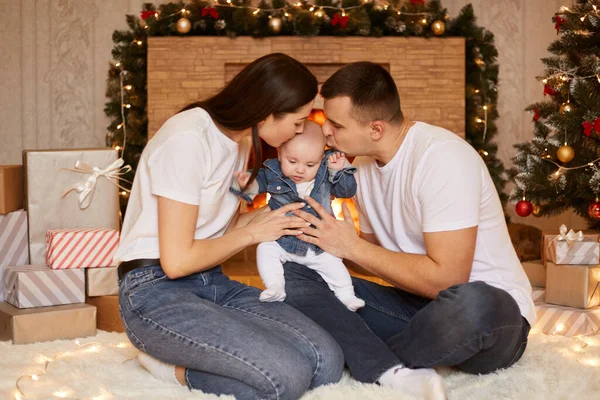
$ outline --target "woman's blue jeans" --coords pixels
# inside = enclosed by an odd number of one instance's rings
[[[163,272],[160,266],[151,266],[130,271],[120,283],[120,311],[128,337],[136,348],[168,363],[185,367],[188,387],[208,393],[233,395],[238,399],[297,399],[308,390],[321,385],[338,382],[341,377],[344,364],[343,353],[335,340],[314,322],[300,312],[281,302],[261,303],[258,298],[260,290],[229,279],[221,270],[221,266],[172,281]]]

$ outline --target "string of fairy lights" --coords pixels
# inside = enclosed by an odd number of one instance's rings
[[[39,398],[39,396],[28,396],[22,385],[25,381],[32,381],[39,382],[44,375],[48,374],[49,368],[52,363],[60,359],[63,359],[80,352],[96,353],[103,348],[117,348],[121,349],[130,347],[131,343],[122,342],[115,345],[109,344],[104,344],[97,342],[90,342],[82,344],[79,339],[75,340],[76,349],[69,351],[59,352],[49,357],[41,355],[37,358],[42,366],[38,372],[34,373],[22,374],[16,379],[15,388],[13,395],[13,400],[20,400],[28,398]],[[65,399],[81,399],[81,396],[73,396],[72,390],[62,387],[53,388],[52,394],[52,398]],[[107,400],[113,398],[109,393],[103,393],[85,399],[94,400]],[[124,363],[133,359],[135,358],[127,358],[122,362]],[[44,400],[50,397],[44,396]]]
[[[81,343],[78,339],[74,341],[76,347],[74,350],[59,352],[49,357],[42,355],[38,356],[39,364],[39,371],[20,375],[16,380],[12,400],[19,400],[41,398],[37,395],[28,395],[23,385],[24,381],[42,382],[44,375],[49,374],[49,368],[53,362],[67,358],[77,353],[92,354],[97,353],[103,349],[117,348],[120,349],[129,348],[132,344],[125,342],[121,342],[117,344],[105,344],[97,342],[93,342]],[[600,347],[600,341],[596,335],[600,334],[600,329],[590,333],[574,336],[570,339],[576,343],[570,349],[575,361],[582,365],[592,367],[600,367],[600,359],[593,357],[585,357],[584,351],[589,348],[594,347]],[[60,399],[79,400],[83,399],[90,400],[107,400],[115,398],[110,393],[103,391],[103,393],[89,397],[82,397],[74,394],[72,390],[63,385],[59,385],[52,389],[51,395],[44,395],[43,399],[53,398]],[[548,334],[550,336],[558,336],[562,337],[567,327],[563,322],[557,322],[554,327]],[[123,364],[135,358],[136,357],[127,357],[122,362]],[[532,333],[538,332],[533,328]]]

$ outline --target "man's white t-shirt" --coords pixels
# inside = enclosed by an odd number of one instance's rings
[[[120,243],[114,258],[116,262],[149,258],[160,258],[158,234],[158,219],[157,200],[160,196],[184,203],[199,206],[199,210],[194,239],[204,239],[222,236],[239,206],[239,199],[229,191],[234,171],[246,170],[247,157],[251,146],[250,137],[237,144],[218,129],[207,112],[200,108],[194,108],[177,114],[167,120],[145,147],[140,159],[133,184],[121,236]]]
[[[382,247],[392,251],[426,255],[423,232],[451,231],[478,226],[477,240],[472,270],[469,281],[484,281],[490,285],[507,291],[518,303],[521,313],[533,327],[537,316],[531,295],[531,286],[510,240],[500,200],[485,163],[474,149],[465,141],[448,130],[417,121],[409,130],[404,141],[391,161],[381,168],[372,157],[357,157],[353,164],[359,169],[355,176],[359,185],[355,198],[359,215],[360,230],[365,233],[374,233]]]

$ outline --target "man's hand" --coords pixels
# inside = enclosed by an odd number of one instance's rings
[[[250,178],[251,175],[252,174],[246,171],[237,171],[233,174],[236,179],[239,185],[240,189],[245,188],[246,185]]]
[[[343,210],[344,220],[337,220],[331,215],[317,202],[312,198],[306,195],[305,199],[310,206],[317,212],[321,219],[301,210],[296,210],[292,212],[310,223],[313,227],[299,228],[304,233],[296,237],[306,242],[317,245],[325,251],[335,256],[346,259],[355,246],[355,243],[360,240],[354,226],[350,211],[345,203],[342,206]]]
[[[328,168],[331,169],[338,170],[336,171],[342,170],[345,164],[346,158],[345,154],[340,152],[337,152],[330,155],[329,154],[328,161]]]

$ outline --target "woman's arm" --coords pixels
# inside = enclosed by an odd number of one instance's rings
[[[158,212],[159,244],[161,265],[164,272],[172,280],[211,268],[221,263],[249,245],[266,241],[273,241],[284,235],[297,235],[302,233],[296,229],[307,226],[307,222],[297,217],[285,217],[286,212],[302,208],[303,203],[296,203],[290,204],[273,211],[264,212],[250,220],[245,226],[231,231],[218,238],[198,240],[194,239],[195,227],[200,207],[158,196]]]

